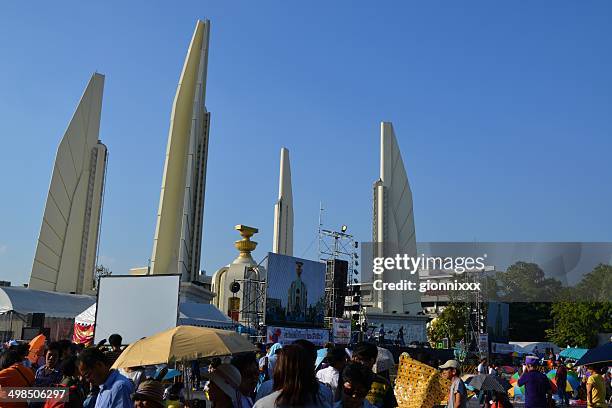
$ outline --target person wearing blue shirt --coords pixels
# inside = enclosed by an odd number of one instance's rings
[[[94,386],[99,386],[99,392],[95,404],[95,408],[129,408],[133,407],[133,403],[131,399],[131,395],[134,391],[134,387],[129,379],[122,375],[116,370],[110,369],[106,357],[102,351],[96,348],[91,348],[85,350],[79,354],[78,361],[79,369],[82,376]]]

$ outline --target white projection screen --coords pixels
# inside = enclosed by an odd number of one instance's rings
[[[124,275],[100,277],[98,292],[94,333],[94,344],[103,339],[108,339],[110,335],[116,333],[122,336],[123,344],[128,344],[147,336],[175,327],[177,322],[180,280],[180,275],[148,275],[144,276]]]

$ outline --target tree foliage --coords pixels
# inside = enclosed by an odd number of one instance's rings
[[[428,337],[430,342],[433,343],[441,342],[445,338],[449,338],[449,344],[452,346],[463,338],[465,334],[465,322],[467,306],[465,303],[455,302],[451,302],[442,312],[438,317],[431,322],[428,328]]]
[[[560,346],[575,346],[587,348],[593,348],[597,342],[597,333],[612,333],[612,266],[600,264],[587,274],[583,278],[574,288],[564,290],[561,299],[553,304],[551,312],[553,320],[553,326],[546,331],[547,338]]]

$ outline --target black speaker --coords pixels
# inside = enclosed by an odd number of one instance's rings
[[[45,313],[33,313],[32,316],[32,320],[31,327],[35,327],[40,328],[44,327],[45,315]]]
[[[347,294],[347,290],[348,260],[333,259],[331,260],[327,260],[326,271],[326,317],[342,317],[344,312],[345,297]]]

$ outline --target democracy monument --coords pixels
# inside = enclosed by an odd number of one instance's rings
[[[255,313],[245,308],[260,289],[249,286],[244,282],[259,282],[265,285],[267,274],[265,266],[254,259],[251,253],[258,244],[250,239],[259,229],[242,225],[235,226],[242,238],[234,243],[240,254],[232,261],[217,270],[211,278],[200,272],[208,152],[211,115],[205,105],[210,26],[210,21],[197,21],[181,72],[172,107],[150,265],[133,268],[128,273],[132,275],[180,275],[181,301],[211,304],[237,321],[242,321],[244,314]],[[96,262],[103,198],[107,151],[99,136],[104,75],[96,73],[92,77],[58,147],[28,289],[75,294],[95,295],[96,277]],[[390,122],[382,122],[380,137],[380,175],[373,187],[373,203],[372,234],[374,257],[391,257],[398,253],[416,256],[416,240],[412,193],[393,126]],[[368,322],[391,328],[403,326],[408,338],[425,341],[425,324],[419,291],[374,291],[373,305],[366,310]],[[289,149],[282,147],[280,153],[280,163],[278,195],[274,208],[272,253],[293,256],[294,214]],[[306,287],[301,278],[301,267],[298,261],[293,271],[287,271],[291,276],[293,292],[288,293],[290,315],[298,319],[306,307]],[[418,276],[402,270],[389,270],[382,276],[383,282],[418,281]],[[234,282],[243,282],[243,288],[234,292],[229,286]],[[361,285],[368,286],[372,282],[364,281]]]

